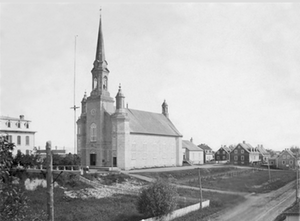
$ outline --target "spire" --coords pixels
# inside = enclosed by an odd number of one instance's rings
[[[97,43],[96,54],[94,64],[94,69],[97,69],[104,70],[108,71],[107,67],[107,63],[105,59],[104,43],[102,31],[101,12],[101,8],[100,10],[100,19],[99,24],[98,39]]]

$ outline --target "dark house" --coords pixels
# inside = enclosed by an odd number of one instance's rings
[[[230,148],[225,145],[223,146],[221,146],[215,153],[215,158],[216,162],[223,161],[230,161],[230,152],[231,152]]]
[[[256,164],[260,162],[259,155],[259,151],[255,148],[253,148],[250,144],[246,144],[246,143],[244,140],[243,143],[239,143],[230,153],[230,163],[236,165],[249,165]]]

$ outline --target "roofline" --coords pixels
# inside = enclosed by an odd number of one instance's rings
[[[5,133],[13,133],[11,132],[16,133],[33,133],[33,134],[37,132],[38,131],[27,131],[21,130],[23,131],[13,130],[4,130],[0,129],[0,132]]]
[[[159,136],[174,137],[182,137],[182,135],[173,135],[159,134],[152,133],[138,132],[130,132],[130,134],[146,135],[155,136]]]

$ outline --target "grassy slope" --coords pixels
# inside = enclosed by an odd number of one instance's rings
[[[246,199],[242,196],[236,195],[223,194],[211,192],[203,192],[203,198],[205,199],[209,199],[210,201],[210,206],[202,210],[198,210],[190,213],[182,217],[180,217],[176,219],[173,220],[175,221],[189,221],[202,220],[203,218],[213,214],[237,204],[245,200]],[[179,195],[193,198],[197,199],[199,203],[199,191],[179,188],[178,191]]]

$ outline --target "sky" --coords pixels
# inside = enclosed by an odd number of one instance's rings
[[[75,105],[80,106],[85,91],[90,94],[92,87],[92,70],[95,57],[100,13],[98,9],[102,8],[102,27],[104,38],[106,60],[110,71],[108,83],[108,89],[112,97],[116,96],[120,84],[129,108],[159,113],[164,99],[169,104],[169,118],[187,141],[192,137],[196,145],[204,143],[216,150],[223,145],[237,144],[245,141],[253,146],[262,145],[267,149],[280,150],[300,144],[300,3],[213,2],[187,3],[182,2],[148,3],[67,3],[54,3],[1,3],[0,8],[0,115],[14,117],[25,114],[25,119],[32,120],[32,128],[36,131],[35,140],[36,146],[45,147],[47,141],[52,141],[52,146],[65,147],[69,152],[73,152],[74,138],[74,112],[71,108],[74,104],[74,74],[75,78]],[[82,110],[77,109],[76,120]]]

